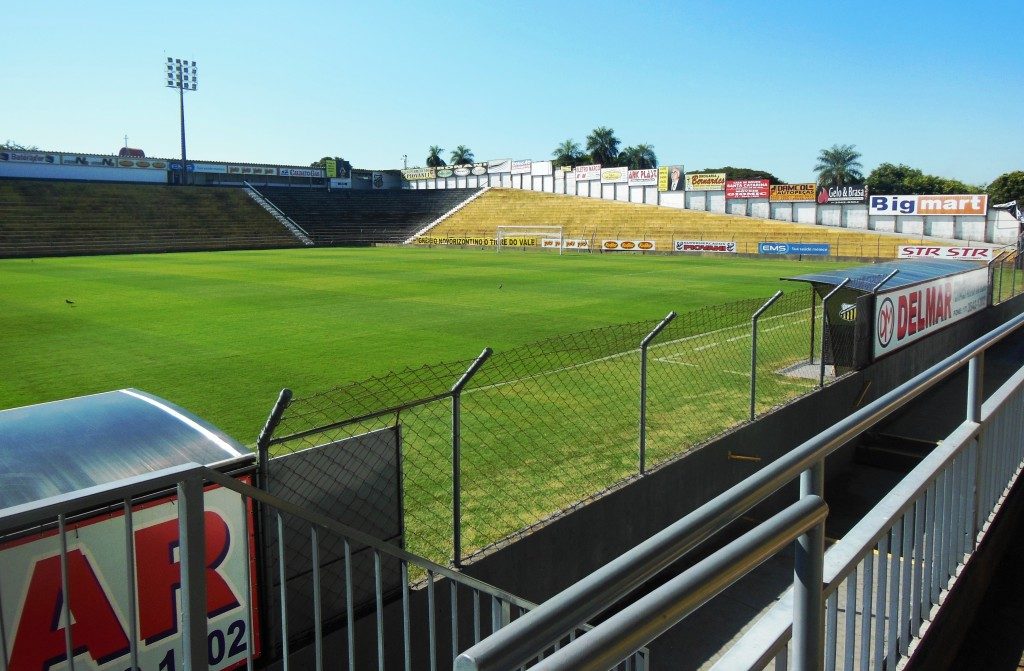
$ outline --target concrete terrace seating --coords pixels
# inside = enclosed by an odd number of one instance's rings
[[[658,251],[670,251],[674,240],[736,241],[738,253],[757,254],[759,242],[830,243],[833,256],[884,258],[894,258],[899,245],[920,243],[923,238],[778,221],[704,212],[509,189],[492,189],[426,233],[432,237],[495,237],[497,225],[543,226],[562,225],[564,237],[590,240],[595,251],[604,239],[642,239],[655,241]]]
[[[241,189],[130,184],[114,184],[21,180],[0,180],[0,257],[27,257],[293,247],[301,245],[291,233],[259,206]]]
[[[311,236],[317,245],[338,246],[361,246],[379,243],[400,243],[423,227],[457,206],[479,190],[472,189],[408,190],[332,190],[279,187],[259,187],[258,191],[291,218]]]

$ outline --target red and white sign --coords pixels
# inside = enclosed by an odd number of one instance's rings
[[[9,656],[6,671],[61,671],[67,668],[65,630],[70,625],[75,669],[94,671],[123,671],[131,666],[128,594],[124,543],[125,531],[123,514],[102,514],[68,526],[67,543],[70,624],[62,617],[64,603],[59,536],[53,530],[0,545],[0,589],[6,650]],[[254,595],[256,571],[250,507],[245,514],[239,494],[213,485],[205,490],[205,543],[210,669],[217,671],[245,666],[249,635],[254,641],[254,657],[260,653],[258,620],[249,625],[246,578],[247,566]],[[172,496],[133,507],[134,566],[139,662],[142,671],[164,671],[182,668],[182,645],[180,625],[180,582],[178,508]]]
[[[949,247],[927,246],[900,246],[898,252],[898,258],[905,259],[950,259],[972,261],[991,261],[994,257],[994,250],[990,248],[978,247]]]
[[[560,241],[562,249],[583,249],[590,250],[589,240],[583,239],[562,239],[561,242],[558,238],[545,238],[541,240],[541,248],[558,249]]]
[[[757,198],[769,198],[770,194],[770,181],[767,179],[757,179],[753,180],[727,180],[725,184],[725,198],[730,199]]]
[[[989,288],[987,268],[980,269],[930,281],[880,294],[876,297],[873,348],[875,357],[888,353],[920,339],[985,308],[988,303]]]
[[[921,216],[938,215],[961,216],[985,216],[988,208],[988,196],[983,194],[966,194],[964,195],[871,195],[868,200],[869,204],[869,215],[884,216]]]
[[[658,168],[648,169],[628,170],[628,184],[631,186],[656,186],[658,182]]]
[[[531,174],[531,160],[527,159],[528,160],[511,160],[511,174]]]
[[[595,164],[596,165],[577,166],[574,171],[575,179],[578,181],[588,181],[601,179],[601,165]]]
[[[737,253],[737,246],[736,242],[730,241],[709,241],[687,240],[675,240],[673,249],[677,252],[698,252],[721,253]]]
[[[655,241],[645,240],[602,240],[602,251],[653,251],[657,248]]]

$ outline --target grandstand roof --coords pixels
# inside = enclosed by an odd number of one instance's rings
[[[36,405],[0,411],[0,509],[70,492],[190,462],[211,464],[248,453],[246,448],[201,419],[162,399],[134,389],[124,389]]]
[[[783,280],[800,281],[835,286],[839,284],[846,278],[850,278],[847,288],[869,292],[887,275],[894,270],[900,271],[884,285],[883,290],[890,290],[977,269],[986,265],[982,263],[945,259],[934,260],[901,260],[868,265],[830,270],[791,277],[784,277]]]

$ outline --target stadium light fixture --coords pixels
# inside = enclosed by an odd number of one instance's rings
[[[196,61],[167,57],[165,67],[166,87],[178,89],[180,102],[181,144],[181,166],[180,185],[187,185],[187,162],[185,128],[184,99],[184,91],[196,91],[198,83]]]

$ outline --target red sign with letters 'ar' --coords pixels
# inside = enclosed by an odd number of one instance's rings
[[[125,565],[125,518],[120,514],[93,517],[67,527],[67,601],[63,592],[59,537],[53,530],[0,546],[0,591],[9,671],[59,671],[69,668],[65,634],[70,627],[75,669],[123,671],[131,667],[128,574]],[[244,665],[251,639],[254,657],[259,655],[258,624],[255,605],[250,622],[248,594],[256,594],[252,510],[235,492],[211,485],[205,492],[205,555],[209,638],[207,647],[211,669],[219,671]],[[172,496],[133,508],[134,577],[140,671],[176,671],[181,668],[180,581],[178,509]]]

